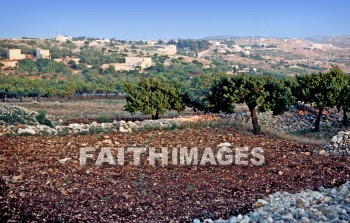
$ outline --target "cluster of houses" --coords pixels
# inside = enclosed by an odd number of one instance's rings
[[[5,60],[0,60],[0,63],[2,63],[4,69],[9,68],[14,68],[18,67],[18,61],[20,60],[27,59],[25,58],[33,59],[33,57],[29,55],[23,54],[22,55],[21,49],[8,49],[7,52],[7,59]],[[36,58],[39,59],[43,58],[44,59],[51,59],[50,52],[49,50],[41,49],[37,49],[36,52]]]
[[[252,72],[256,73],[258,72],[257,68],[253,67],[253,68],[248,67],[244,67],[240,69],[240,66],[238,65],[232,65],[231,68],[231,70],[227,71],[226,74],[232,74],[243,73],[241,74],[246,73],[252,73]]]
[[[125,62],[123,63],[117,63],[103,64],[101,68],[106,69],[110,66],[112,66],[116,69],[114,70],[121,70],[128,71],[138,69],[143,70],[147,68],[152,66],[152,58],[148,57],[125,57]]]
[[[253,47],[249,46],[242,47],[238,45],[227,46],[229,45],[219,42],[221,41],[214,40],[208,42],[212,44],[212,45],[217,51],[219,53],[240,53],[240,52],[244,53],[244,55],[248,56],[252,53],[250,52],[252,48]]]
[[[17,68],[19,61],[27,58],[33,60],[42,58],[47,59],[51,59],[50,51],[45,49],[37,49],[35,56],[23,54],[20,49],[7,49],[7,58],[4,60],[0,60],[0,62],[3,64],[2,69],[11,68]],[[152,66],[153,65],[151,57],[143,57],[127,56],[124,63],[117,63],[103,64],[101,68],[106,69],[110,66],[112,66],[117,70],[131,70],[138,69],[143,70]],[[76,40],[71,37],[66,36],[62,35],[57,35],[59,36],[54,37],[54,40],[61,43],[65,43],[69,40],[77,46],[76,50],[87,44],[91,47],[91,46],[95,46],[106,51],[113,51],[113,48],[110,47],[111,43],[111,39],[97,39],[88,41],[86,40]],[[176,45],[158,45],[158,41],[154,41],[154,43],[147,42],[147,45],[157,45],[156,52],[160,55],[164,55],[173,56],[177,54],[177,49]],[[57,62],[62,62],[68,64],[68,60],[74,60],[78,65],[79,61],[79,58],[67,58],[63,59],[53,59]],[[115,40],[113,43],[118,44]]]

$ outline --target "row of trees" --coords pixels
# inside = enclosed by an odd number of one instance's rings
[[[157,77],[141,78],[137,83],[123,83],[127,101],[126,110],[132,113],[138,111],[156,118],[168,109],[180,111],[186,106],[191,107],[196,110],[217,113],[219,112],[234,113],[235,103],[245,103],[250,111],[252,120],[253,130],[255,134],[260,134],[261,130],[258,121],[257,112],[272,110],[274,115],[282,114],[289,109],[291,105],[295,105],[301,102],[312,104],[319,112],[315,121],[314,131],[320,131],[320,125],[323,112],[329,108],[336,107],[343,110],[343,124],[348,125],[348,117],[347,115],[350,111],[350,78],[338,66],[332,66],[328,72],[313,74],[302,75],[295,78],[288,77],[280,78],[270,76],[254,75],[237,75],[233,76],[223,75],[204,75],[198,78],[189,85],[184,85],[180,82],[172,82],[161,80]]]
[[[186,86],[191,82],[190,73],[216,73],[216,71],[202,69],[200,64],[196,64],[178,61],[174,61],[169,67],[166,67],[158,61],[158,66],[152,67],[145,73],[140,74],[137,70],[133,71],[116,71],[113,65],[104,70],[99,66],[95,65],[88,69],[84,64],[76,64],[73,60],[68,63],[70,68],[61,63],[45,59],[39,59],[36,61],[25,59],[20,61],[19,69],[25,73],[31,73],[28,75],[0,75],[0,87],[2,94],[0,100],[5,101],[16,98],[21,100],[21,98],[34,95],[28,93],[32,82],[40,83],[38,86],[40,94],[37,94],[39,101],[41,97],[56,97],[69,96],[70,93],[80,95],[84,94],[103,93],[107,94],[123,92],[122,82],[135,82],[140,75],[146,77],[153,76],[156,78],[162,78],[174,83],[182,83],[181,88],[186,89]],[[78,66],[82,69],[82,74],[75,75],[70,72]],[[34,79],[30,76],[41,74],[41,79]],[[160,61],[164,58],[161,55],[157,57]],[[70,88],[77,89],[71,92]],[[62,87],[68,85],[72,87]],[[51,85],[49,88],[45,86]],[[83,91],[78,89],[84,89]]]
[[[205,40],[201,40],[183,39],[179,39],[176,45],[178,46],[176,47],[180,49],[184,49],[188,48],[195,52],[198,52],[203,51],[209,49],[210,45],[211,44],[207,41]]]
[[[111,53],[107,54],[103,53],[102,51],[90,48],[86,48],[86,49],[81,50],[79,54],[80,62],[81,63],[83,63],[93,65],[99,65],[111,63],[124,63],[126,54]]]
[[[106,94],[106,96],[111,93],[116,93],[116,88],[117,84],[114,80],[107,76],[100,77],[96,78],[96,76],[87,76],[86,78],[76,77],[71,77],[65,80],[49,79],[33,79],[23,76],[20,77],[16,76],[6,76],[2,75],[0,78],[1,79],[0,86],[0,100],[4,102],[8,101],[10,99],[19,99],[21,102],[24,97],[34,97],[39,101],[41,97],[48,97],[46,98],[55,97],[70,97],[75,95],[81,98],[83,94],[92,94],[97,93],[102,94]]]
[[[21,72],[32,74],[42,73],[51,74],[69,74],[71,73],[71,69],[64,64],[60,62],[55,62],[57,61],[46,59],[38,59],[34,61],[30,59],[22,59],[24,60],[19,60],[18,71]]]

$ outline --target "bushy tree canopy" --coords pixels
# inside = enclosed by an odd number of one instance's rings
[[[318,115],[316,120],[314,129],[316,132],[320,131],[320,124],[323,111],[327,108],[335,106],[342,90],[346,84],[346,76],[342,70],[338,66],[332,65],[330,70],[328,72],[324,72],[302,75],[297,77],[298,87],[298,100],[303,101],[307,103],[312,103],[318,111]]]
[[[241,75],[230,77],[224,76],[218,80],[214,81],[206,98],[206,110],[213,112],[225,112],[230,113],[234,112],[234,103],[246,103],[251,114],[253,129],[255,134],[260,134],[261,132],[257,117],[257,110],[263,111],[272,110],[275,115],[280,114],[289,109],[289,106],[294,103],[294,98],[289,88],[285,85],[283,81],[267,76]]]
[[[182,93],[173,85],[167,81],[153,78],[140,78],[140,80],[135,83],[125,82],[123,86],[126,96],[127,103],[124,110],[134,113],[139,111],[143,114],[147,115],[151,115],[153,119],[158,119],[160,114],[162,114],[167,110],[175,110],[179,112],[184,110],[185,106],[182,100]]]

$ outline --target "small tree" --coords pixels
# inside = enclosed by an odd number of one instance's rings
[[[339,67],[331,64],[331,69],[325,73],[321,72],[316,74],[308,74],[301,76],[297,76],[298,88],[298,100],[303,101],[307,103],[313,103],[318,110],[318,114],[314,126],[314,131],[319,133],[320,129],[320,125],[323,111],[329,107],[335,106],[338,99],[341,91],[344,87],[346,83],[346,77]]]
[[[214,82],[211,88],[210,92],[206,98],[207,102],[207,110],[214,112],[223,112],[232,113],[234,110],[234,103],[246,103],[251,114],[253,129],[254,134],[259,134],[262,132],[258,122],[257,111],[263,111],[272,110],[274,115],[280,114],[289,109],[289,106],[295,101],[289,88],[285,85],[283,81],[272,78],[273,77],[255,76],[251,75],[245,76],[240,75],[231,78],[223,77],[219,80]]]
[[[77,65],[76,61],[72,60],[70,60],[69,59],[68,64],[72,69],[76,70],[77,69]]]
[[[342,109],[343,113],[343,121],[342,121],[344,126],[348,126],[349,125],[348,120],[348,114],[350,111],[350,76],[347,76],[345,85],[341,91],[337,100],[337,107],[338,109]]]
[[[236,93],[240,102],[246,104],[251,114],[253,129],[254,134],[261,134],[261,129],[258,123],[257,112],[257,108],[264,105],[265,100],[269,94],[265,89],[265,81],[263,77],[259,76],[240,76],[235,79],[237,89]],[[264,106],[265,110],[268,108]]]
[[[110,65],[105,71],[105,73],[114,75],[118,73],[117,72],[114,66]]]
[[[234,104],[238,99],[235,93],[236,88],[235,87],[235,83],[233,79],[226,77],[228,76],[224,76],[218,80],[214,80],[209,92],[207,92],[207,96],[204,102],[206,112],[207,111],[217,113],[221,112],[232,113],[234,112],[234,108],[235,108]]]
[[[152,116],[152,119],[158,119],[160,114],[162,114],[167,110],[171,109],[175,110],[179,112],[184,110],[185,106],[182,100],[182,94],[179,89],[170,83],[165,81],[153,78],[141,78],[137,83],[125,82],[123,86],[126,96],[127,103],[124,110],[131,112],[133,114],[138,111],[139,111],[143,114]]]
[[[210,89],[212,85],[213,81],[217,81],[220,79],[220,75],[205,74],[204,75],[193,77],[193,78],[188,86],[183,87],[185,93],[184,96],[184,101],[186,105],[187,106],[193,108],[194,111],[210,111],[207,108],[206,104],[209,105],[211,104],[208,102],[206,102],[202,99],[205,99],[209,93]]]

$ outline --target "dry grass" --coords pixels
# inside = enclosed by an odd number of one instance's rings
[[[100,100],[72,100],[32,102],[22,102],[0,103],[0,105],[8,104],[21,106],[33,111],[46,110],[48,115],[53,119],[56,120],[62,119],[65,123],[80,122],[85,123],[95,121],[99,121],[101,117],[108,118],[111,120],[141,120],[146,119],[151,117],[143,115],[140,113],[132,114],[124,110],[124,106],[127,101],[122,100],[102,99]],[[179,114],[175,111],[169,111],[160,117],[177,117]],[[185,115],[194,113],[189,109],[180,114]]]
[[[313,138],[301,136],[299,135],[294,135],[288,134],[272,129],[261,127],[261,129],[262,133],[266,134],[274,138],[297,142],[303,144],[308,144],[312,145],[323,146],[327,144],[329,140],[324,138],[320,139]],[[233,126],[243,131],[248,132],[252,132],[252,125],[251,123],[243,122],[237,122],[229,123],[229,121],[224,119],[222,119],[218,121],[217,120],[215,124],[213,123],[210,125],[221,125],[226,124],[226,126]]]
[[[328,139],[317,139],[306,137],[294,135],[292,135],[277,131],[276,130],[263,128],[262,131],[267,134],[273,137],[290,141],[294,141],[298,142],[302,144],[310,144],[319,146],[323,146],[327,144],[328,144]]]

